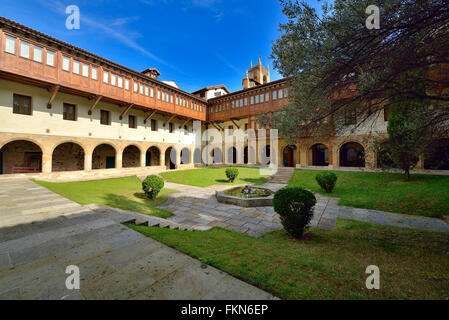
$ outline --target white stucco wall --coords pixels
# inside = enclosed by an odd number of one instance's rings
[[[4,80],[0,80],[0,132],[37,134],[46,135],[100,138],[154,142],[193,144],[193,132],[186,135],[178,128],[184,122],[175,118],[171,121],[174,125],[174,132],[169,134],[169,125],[163,126],[166,118],[159,115],[152,117],[158,121],[157,132],[151,132],[151,122],[143,123],[145,112],[131,109],[120,121],[119,116],[124,109],[112,104],[100,102],[89,117],[88,111],[93,102],[81,97],[60,93],[56,96],[51,109],[47,109],[47,104],[51,96],[50,92],[44,89]],[[13,93],[32,97],[32,106],[33,112],[31,116],[13,113]],[[63,103],[75,104],[77,108],[77,121],[71,121],[63,120]],[[100,109],[110,111],[111,125],[100,125]],[[129,128],[128,115],[136,115],[137,129]],[[192,132],[192,123],[188,123],[188,130]]]

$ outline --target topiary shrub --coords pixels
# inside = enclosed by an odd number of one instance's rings
[[[316,175],[316,180],[322,189],[324,189],[326,193],[331,193],[335,186],[337,181],[337,176],[332,172],[324,172]]]
[[[155,175],[151,175],[146,177],[144,181],[142,183],[142,188],[146,195],[149,199],[154,200],[164,186],[164,182],[163,179]]]
[[[316,199],[313,193],[300,187],[293,188],[283,188],[276,192],[273,199],[273,205],[274,209],[280,216],[281,222],[284,228],[289,234],[298,239],[302,238],[305,231],[306,231],[313,216],[313,209],[316,203]]]
[[[232,183],[236,179],[239,174],[239,172],[237,168],[230,167],[226,169],[226,175],[230,182]]]

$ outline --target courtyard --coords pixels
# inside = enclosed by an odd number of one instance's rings
[[[444,220],[447,211],[447,191],[436,191],[448,183],[449,176],[420,175],[405,183],[401,175],[361,172],[337,172],[340,180],[333,194],[324,194],[313,181],[316,170],[290,170],[283,183],[273,183],[274,177],[259,176],[258,168],[239,168],[242,176],[233,183],[227,182],[223,167],[160,173],[166,180],[164,188],[155,200],[147,200],[142,194],[140,177],[132,176],[112,179],[58,183],[26,180],[2,181],[0,196],[3,200],[3,225],[0,293],[2,298],[87,299],[143,299],[202,298],[323,299],[447,299],[449,285],[448,270],[449,226]],[[300,185],[314,191],[318,200],[310,229],[304,240],[295,240],[284,231],[272,207],[245,208],[217,203],[215,192],[250,183],[255,183],[275,191],[287,185]],[[68,262],[79,265],[90,276],[81,283],[84,289],[74,294],[57,285],[65,275],[59,271],[58,276],[50,282],[48,272]],[[432,192],[435,196],[433,201],[415,207],[417,214],[388,198],[373,194],[375,182],[383,187],[381,191],[404,203],[408,197],[415,199],[420,192]],[[382,275],[382,290],[367,290],[364,285],[366,265],[378,265]],[[39,276],[37,293],[22,281]],[[173,279],[156,271],[167,264],[176,275]],[[180,281],[190,281],[190,289],[177,292],[169,289],[180,285]],[[24,183],[28,187],[23,195],[15,190]],[[16,194],[16,200],[5,201],[12,193]],[[215,286],[203,285],[208,278]],[[350,198],[351,190],[356,190],[354,198]]]

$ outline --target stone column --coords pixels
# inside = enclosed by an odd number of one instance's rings
[[[121,150],[117,151],[116,155],[115,168],[117,169],[121,169],[122,167],[122,156],[123,152],[124,151]]]
[[[45,154],[45,152],[42,156],[42,173],[51,173],[52,171],[52,154]]]
[[[161,152],[160,155],[160,166],[165,167],[165,151],[163,152]]]
[[[91,171],[92,169],[92,154],[90,153],[85,153],[84,158],[84,171]]]
[[[146,167],[146,152],[141,152],[140,155],[140,167]]]

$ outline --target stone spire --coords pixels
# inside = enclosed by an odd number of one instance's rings
[[[259,56],[258,66],[259,65],[261,65],[261,57]]]
[[[250,66],[251,70],[253,66],[252,61],[251,59]]]

